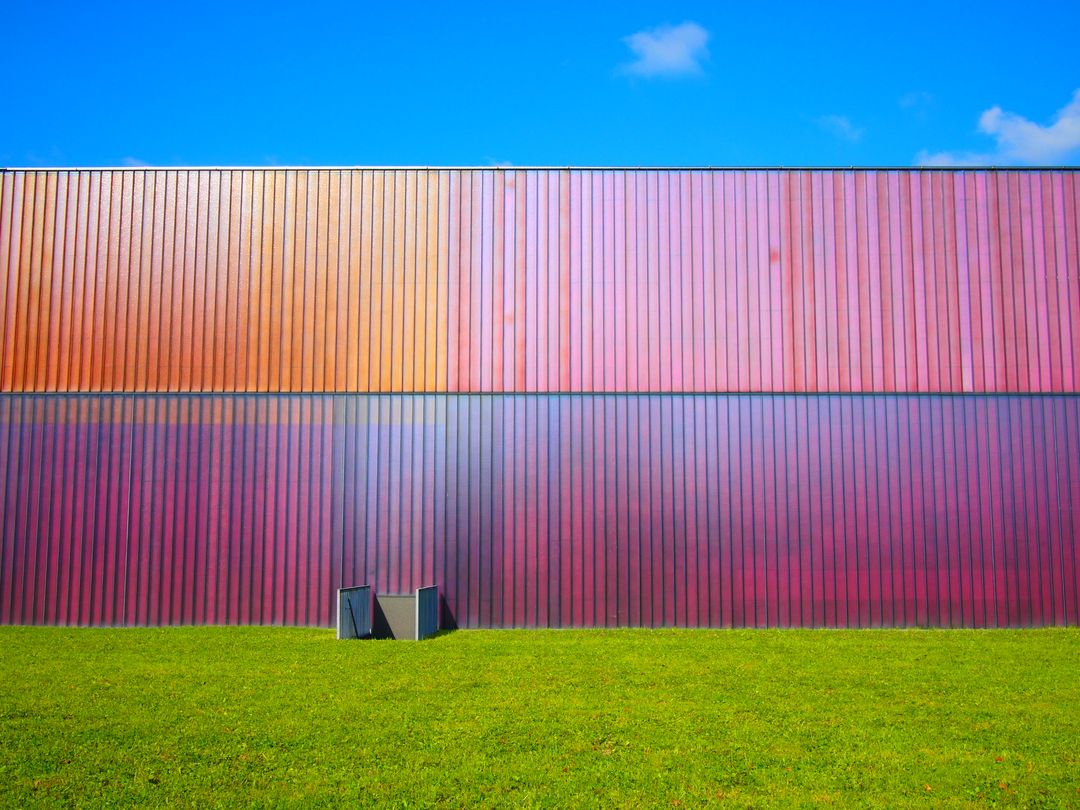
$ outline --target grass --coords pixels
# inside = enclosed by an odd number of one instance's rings
[[[0,806],[154,804],[211,805],[554,806],[840,805],[845,806],[1019,806],[1080,807],[1080,630],[982,631],[469,631],[443,635],[425,642],[337,642],[327,631],[277,628],[73,629],[0,627]]]

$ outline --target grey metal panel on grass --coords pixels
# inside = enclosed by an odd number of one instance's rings
[[[374,595],[371,586],[358,586],[338,589],[337,639],[369,638],[372,634],[373,601]]]
[[[438,589],[435,585],[416,589],[416,639],[421,640],[439,631],[439,602]]]

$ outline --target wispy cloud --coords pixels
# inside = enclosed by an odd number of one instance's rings
[[[637,58],[632,62],[621,66],[620,72],[643,77],[670,77],[702,74],[702,61],[708,58],[707,44],[709,37],[708,31],[696,22],[688,21],[674,26],[664,25],[651,30],[641,31],[627,37],[623,40]]]
[[[931,93],[924,91],[913,91],[905,94],[899,98],[898,102],[899,106],[905,109],[920,109],[928,107],[934,102],[934,98]]]
[[[985,111],[979,116],[978,131],[995,139],[996,149],[986,152],[920,151],[916,157],[916,164],[928,166],[950,166],[1032,164],[1059,164],[1080,156],[1080,89],[1077,89],[1069,103],[1056,113],[1053,123],[1046,125],[1036,123],[1019,114],[1005,111],[997,105]]]
[[[145,167],[150,165],[149,163],[139,158],[130,156],[124,156],[121,161],[121,165],[128,167]]]
[[[916,155],[915,164],[919,166],[932,167],[949,167],[982,166],[995,165],[994,156],[988,153],[964,152],[931,152],[927,150],[922,150]]]
[[[919,122],[926,122],[935,106],[935,98],[931,93],[924,91],[911,91],[901,96],[898,100],[898,106]]]
[[[825,131],[838,138],[855,144],[860,141],[864,133],[864,128],[855,126],[847,116],[839,115],[825,115],[816,119],[816,123]]]

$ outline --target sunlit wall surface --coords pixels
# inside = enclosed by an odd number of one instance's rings
[[[7,171],[0,175],[0,622],[84,624],[272,623],[331,625],[335,587],[372,582],[383,593],[439,584],[445,620],[464,626],[678,625],[983,626],[1078,623],[1080,547],[1080,179],[1076,171],[389,170],[391,169]]]

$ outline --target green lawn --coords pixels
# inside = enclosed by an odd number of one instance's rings
[[[81,629],[0,628],[0,805],[169,803],[185,805],[286,804],[425,806],[695,806],[718,803],[788,806],[814,804],[1080,807],[1080,631],[468,631],[420,642],[337,642],[330,631],[279,628]]]

